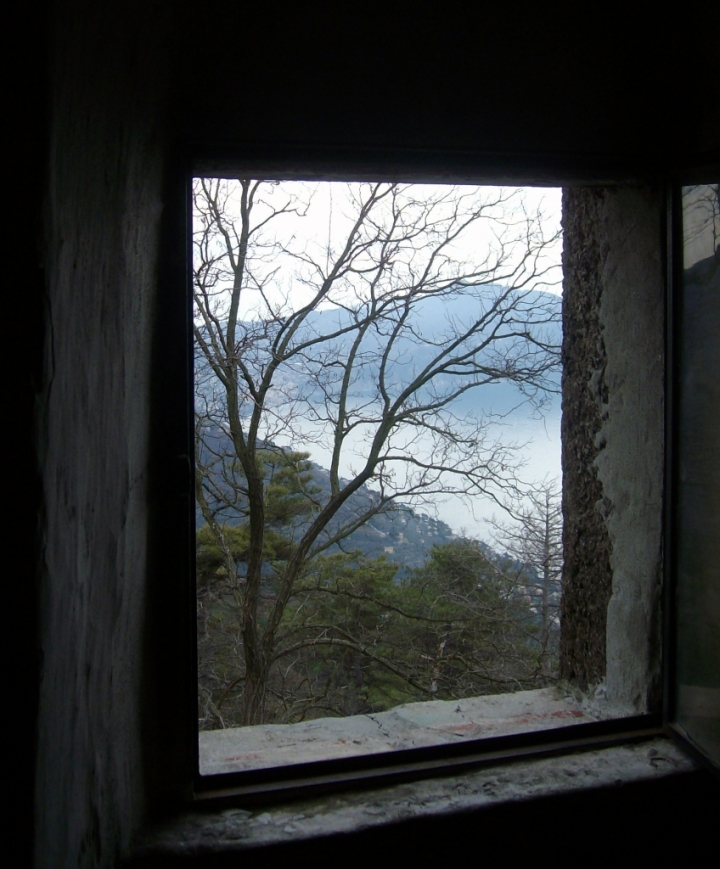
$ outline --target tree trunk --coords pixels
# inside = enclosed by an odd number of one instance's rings
[[[264,723],[266,690],[269,672],[269,668],[263,659],[256,657],[251,661],[246,661],[245,691],[243,713],[243,725],[254,725]]]

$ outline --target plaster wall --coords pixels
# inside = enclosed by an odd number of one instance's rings
[[[645,712],[657,706],[660,674],[660,600],[662,576],[662,516],[664,448],[664,286],[662,260],[664,213],[662,193],[650,188],[570,188],[564,194],[564,257],[565,279],[564,316],[563,437],[565,577],[562,613],[561,674],[585,688],[605,684],[608,702],[632,712]]]
[[[608,359],[603,378],[607,389],[598,441],[602,446],[595,461],[604,499],[597,507],[604,516],[611,545],[612,592],[608,603],[606,632],[607,654],[606,684],[609,702],[637,712],[656,711],[660,700],[660,647],[663,546],[664,395],[664,320],[665,298],[662,246],[665,234],[663,191],[644,189],[617,189],[604,197],[603,230],[607,251],[602,270],[603,293],[598,313]]]

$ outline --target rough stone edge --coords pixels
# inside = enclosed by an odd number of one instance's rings
[[[604,503],[604,493],[595,460],[605,444],[599,438],[607,389],[604,379],[607,355],[599,318],[599,311],[604,289],[602,277],[604,260],[607,255],[606,230],[603,219],[609,193],[606,188],[580,188],[563,189],[563,302],[562,401],[563,543],[564,561],[561,612],[560,675],[580,689],[593,691],[606,677],[606,617],[612,582],[610,559],[611,544],[602,512],[596,508]]]

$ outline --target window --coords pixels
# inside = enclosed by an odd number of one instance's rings
[[[556,585],[544,584],[516,558],[502,559],[476,542],[460,538],[438,516],[422,515],[416,500],[481,491],[499,501],[520,491],[512,475],[511,450],[490,444],[488,420],[471,412],[461,417],[449,399],[509,381],[523,401],[494,404],[495,424],[519,419],[517,406],[541,408],[558,389],[559,307],[550,249],[557,237],[526,216],[522,223],[496,190],[485,204],[500,215],[507,237],[522,238],[523,255],[499,243],[494,259],[458,265],[448,252],[457,223],[479,211],[467,190],[454,202],[443,187],[421,197],[389,185],[352,185],[348,193],[327,185],[239,184],[205,178],[196,182],[195,289],[200,719],[211,735],[201,737],[201,771],[237,770],[368,753],[381,745],[366,732],[383,724],[373,713],[415,700],[429,700],[416,717],[439,715],[435,696],[451,697],[462,722],[442,719],[431,737],[405,715],[405,741],[395,733],[380,750],[477,738],[474,715],[488,716],[488,701],[471,699],[503,690],[553,684],[557,662]],[[663,313],[662,266],[654,235],[663,211],[649,192],[589,190],[567,193],[565,212],[583,216],[564,258],[597,256],[587,286],[578,278],[567,318],[578,317],[578,333],[564,349],[566,387],[591,393],[565,414],[585,437],[581,459],[591,485],[573,468],[576,501],[601,496],[572,510],[570,530],[595,541],[590,549],[568,544],[572,560],[561,657],[564,677],[588,689],[580,701],[549,702],[529,726],[526,706],[513,712],[528,728],[647,713],[658,707],[659,649],[651,643],[659,615],[658,571],[661,565]],[[318,715],[367,713],[359,729],[326,728],[318,741]],[[648,247],[628,253],[623,224],[632,212]],[[426,546],[414,563],[397,558],[412,536]],[[313,229],[282,234],[269,231],[302,217]],[[610,217],[610,238],[586,238],[603,217]],[[638,456],[627,446],[642,429],[651,444]],[[297,729],[275,728],[276,754],[268,753],[268,720]],[[627,318],[627,275],[633,280],[634,317]],[[627,352],[627,321],[636,323],[634,352]],[[291,298],[282,260],[292,264],[295,286]],[[283,750],[297,740],[302,721],[304,752]],[[498,338],[484,344],[480,359],[474,341],[489,334]],[[306,220],[322,198],[320,224]],[[634,402],[631,421],[621,411],[630,394]],[[459,594],[448,594],[448,577],[456,577]],[[546,489],[545,507],[549,518],[553,492]],[[439,295],[445,299],[437,311],[428,311]],[[628,456],[639,473],[627,477]],[[431,535],[445,545],[431,550]],[[347,230],[337,234],[338,213]],[[495,655],[479,661],[488,645]],[[241,733],[236,726],[263,724]]]
[[[552,685],[557,676],[560,545],[559,468],[560,192],[433,185],[300,183],[197,179],[194,191],[197,485],[200,721],[204,730],[283,724],[349,716],[341,742],[359,754],[378,749],[377,731],[392,726],[383,713],[412,701],[455,700],[452,714],[438,702],[429,714],[449,716],[434,729],[435,738],[478,731],[469,697]],[[254,734],[234,730],[235,756],[264,754],[250,748]],[[515,518],[514,525],[487,525],[504,504]],[[395,734],[381,744],[433,738],[426,727],[424,737]],[[510,551],[489,549],[488,527]],[[227,745],[229,732],[219,741],[203,733],[201,746]],[[533,424],[543,457],[528,449]],[[319,743],[318,723],[310,726],[312,747]],[[261,740],[280,738],[276,730],[264,728]],[[401,730],[419,731],[405,716]]]
[[[676,728],[718,766],[720,759],[720,586],[718,579],[718,430],[716,412],[719,397],[717,384],[720,282],[720,186],[716,183],[695,183],[682,186],[678,200],[678,250],[682,252],[677,261],[677,373],[678,381],[676,481],[677,562],[676,595],[669,608],[675,613],[676,685],[672,685],[670,716]]]

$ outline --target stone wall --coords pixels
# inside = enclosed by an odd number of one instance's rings
[[[599,436],[602,425],[603,406],[607,399],[607,389],[604,379],[607,357],[599,316],[602,293],[602,263],[606,253],[599,219],[605,196],[604,189],[570,188],[563,193],[563,282],[562,411],[563,529],[564,566],[561,617],[561,676],[584,688],[600,683],[605,677],[606,647],[606,612],[611,590],[610,540],[600,507],[604,508],[603,491],[594,462],[602,446]]]

